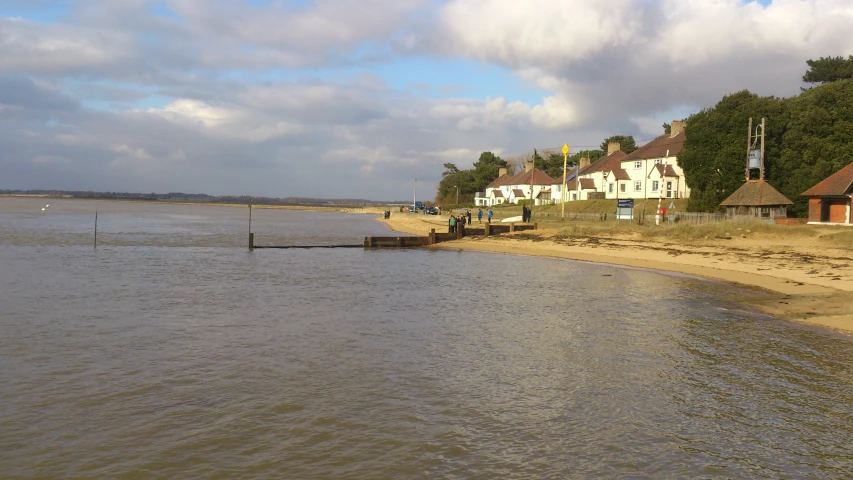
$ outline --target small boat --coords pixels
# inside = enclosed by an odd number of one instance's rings
[[[502,223],[509,223],[522,222],[523,216],[519,215],[520,216],[515,216],[502,219],[501,220]]]

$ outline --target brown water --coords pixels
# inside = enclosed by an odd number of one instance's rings
[[[657,478],[690,477],[844,478],[853,476],[853,347],[850,337],[775,321],[725,302],[733,287],[682,277],[552,259],[446,251],[246,250],[247,210],[233,208],[0,198],[0,478]],[[252,224],[260,243],[358,243],[363,236],[388,234],[384,226],[367,216],[255,209]],[[91,248],[94,207],[99,209],[99,248]]]

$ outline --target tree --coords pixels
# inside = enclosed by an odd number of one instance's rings
[[[671,134],[671,124],[664,122],[662,126],[663,126],[664,132],[666,134]]]
[[[456,175],[459,171],[458,167],[455,164],[451,163],[444,163],[443,166],[445,170],[442,174],[442,178],[452,175]]]
[[[474,168],[472,172],[473,181],[471,186],[474,190],[468,193],[480,192],[485,190],[488,185],[497,178],[500,168],[507,168],[507,161],[502,159],[491,152],[482,152],[477,162],[474,163]]]
[[[601,146],[601,150],[605,155],[608,150],[608,144],[611,142],[616,142],[620,143],[620,150],[627,154],[629,154],[634,151],[638,148],[633,137],[634,136],[614,135],[603,140]]]
[[[768,121],[765,142],[766,149],[765,158],[770,159],[778,157],[782,132],[785,124],[782,101],[774,97],[762,97],[745,90],[724,97],[713,107],[705,109],[689,117],[687,123],[689,129],[683,149],[678,155],[678,163],[684,171],[687,183],[691,190],[688,209],[692,211],[717,211],[720,203],[744,183],[746,160],[746,134],[749,118],[759,122],[761,117],[767,117]]]
[[[841,57],[821,57],[817,60],[807,60],[806,64],[810,67],[803,76],[803,81],[809,83],[827,83],[845,79],[849,79],[853,78],[853,54],[847,58]]]

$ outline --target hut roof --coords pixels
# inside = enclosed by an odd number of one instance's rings
[[[834,174],[828,177],[816,185],[801,194],[803,196],[837,196],[846,195],[851,192],[853,185],[853,162]]]
[[[763,206],[792,205],[793,203],[769,184],[762,180],[757,181],[748,181],[744,184],[731,195],[720,203],[721,206]]]

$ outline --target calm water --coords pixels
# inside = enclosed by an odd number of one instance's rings
[[[695,279],[552,259],[444,251],[365,251],[360,249],[246,250],[247,209],[0,198],[0,478],[642,478],[703,477],[838,478],[853,477],[853,342],[846,336],[776,321],[726,303],[734,288]],[[385,227],[368,216],[255,209],[252,221],[258,244],[358,243],[365,236],[388,234]],[[95,207],[99,209],[99,248],[91,248]]]

